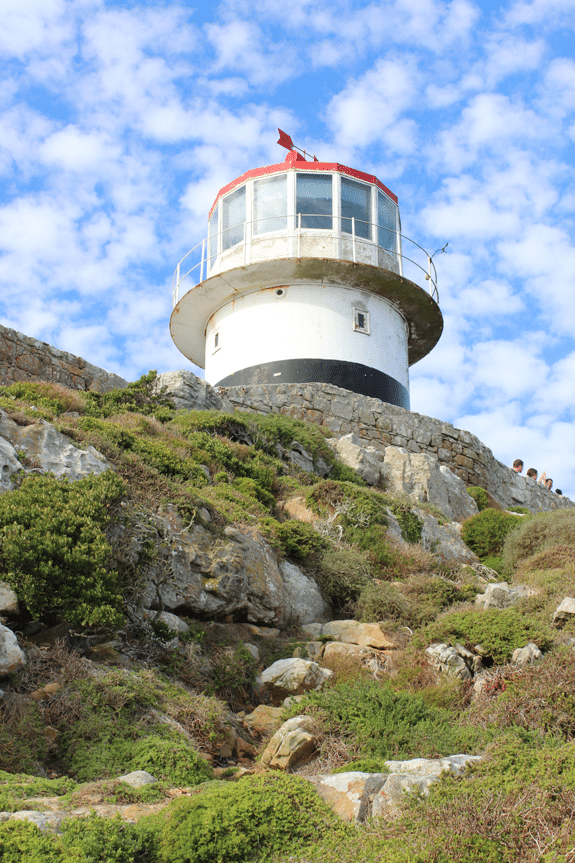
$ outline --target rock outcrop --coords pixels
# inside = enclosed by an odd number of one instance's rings
[[[0,409],[0,469],[2,478],[0,486],[0,490],[10,490],[13,486],[11,477],[18,471],[31,472],[51,472],[57,477],[66,477],[72,480],[79,479],[90,474],[98,474],[111,467],[104,456],[91,446],[81,449],[73,445],[68,438],[59,432],[49,423],[43,420],[32,421],[26,426],[19,425],[10,418],[7,413]]]
[[[0,623],[0,676],[5,676],[12,673],[17,670],[25,664],[25,657],[24,653],[20,647],[16,636],[13,631]]]
[[[289,696],[298,695],[311,691],[321,691],[326,683],[334,674],[331,670],[322,668],[315,662],[299,658],[291,658],[276,661],[262,672],[261,679],[264,687],[270,694],[273,700],[280,701]]]

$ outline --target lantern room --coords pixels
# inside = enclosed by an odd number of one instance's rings
[[[433,261],[418,245],[402,237],[397,197],[374,176],[336,163],[308,161],[293,148],[282,163],[250,170],[221,189],[209,212],[207,236],[179,262],[174,279],[174,307],[170,324],[173,340],[185,356],[205,370],[206,380],[216,386],[319,382],[329,383],[409,409],[409,366],[429,353],[443,331]]]

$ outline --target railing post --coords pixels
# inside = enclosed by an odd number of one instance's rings
[[[174,296],[175,302],[176,305],[179,299],[179,294],[180,272],[180,263],[177,264],[176,274],[175,297]]]
[[[200,284],[203,280],[204,276],[204,265],[205,257],[206,241],[205,237],[202,241],[201,257],[200,268]]]
[[[243,264],[245,267],[246,263],[246,249],[247,227],[247,221],[244,221],[243,240]]]
[[[355,225],[355,217],[352,217],[352,252],[353,262],[356,263],[356,248]]]
[[[297,247],[298,253],[296,258],[301,259],[301,213],[302,212],[298,213],[298,243]]]

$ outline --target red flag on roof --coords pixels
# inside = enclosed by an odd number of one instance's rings
[[[294,146],[291,137],[280,129],[278,128],[279,135],[279,139],[277,143],[282,146],[289,150],[293,149]]]

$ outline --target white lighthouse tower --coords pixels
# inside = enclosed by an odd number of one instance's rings
[[[170,323],[171,336],[181,352],[204,371],[208,383],[218,386],[321,382],[330,384],[409,409],[409,367],[430,352],[442,333],[443,321],[438,302],[435,271],[432,259],[421,247],[401,235],[397,197],[374,176],[339,164],[306,160],[283,132],[279,141],[290,149],[284,162],[251,170],[221,188],[210,211],[207,237],[186,255],[177,268],[174,280],[174,307]]]

